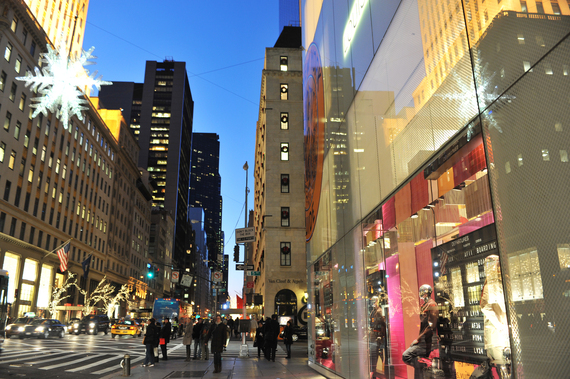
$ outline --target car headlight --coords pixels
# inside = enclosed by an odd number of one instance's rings
[[[93,328],[95,325],[95,323],[90,323],[89,326]]]
[[[18,331],[23,331],[26,329],[24,327],[20,327],[19,326]]]
[[[66,331],[68,330],[67,326],[64,326],[64,331],[68,332]]]
[[[36,328],[35,331],[38,332],[42,332],[44,331],[44,327],[42,326],[40,326]]]
[[[9,324],[6,328],[6,330],[11,330],[12,326],[10,325]]]

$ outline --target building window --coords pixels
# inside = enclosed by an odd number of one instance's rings
[[[290,225],[290,218],[289,207],[281,207],[281,226],[284,227],[289,227]]]
[[[521,1],[521,11],[525,13],[529,12],[528,11],[526,1]]]
[[[14,138],[17,140],[19,140],[20,133],[21,131],[21,126],[22,126],[21,122],[17,121],[16,124],[14,132]]]
[[[280,118],[281,124],[281,129],[283,130],[287,130],[289,129],[289,125],[288,118],[289,117],[288,112],[281,112]]]
[[[36,47],[36,42],[34,41],[32,41],[30,49],[30,53],[33,57],[34,56]]]
[[[281,100],[288,100],[288,84],[281,84],[280,89],[280,96]]]
[[[18,55],[15,64],[15,69],[16,73],[20,73],[21,68],[22,58],[20,55]]]
[[[291,243],[289,242],[281,242],[280,245],[280,260],[281,266],[291,266]]]
[[[281,174],[281,193],[289,193],[289,174]]]
[[[4,56],[5,60],[9,62],[11,57],[12,51],[12,45],[8,42],[6,47]]]
[[[288,161],[289,159],[289,143],[281,143],[280,148],[281,156],[281,160],[284,161]]]
[[[19,108],[22,112],[24,110],[26,99],[27,98],[25,94],[23,93],[22,92],[21,98],[19,104]]]
[[[0,91],[4,91],[7,78],[7,76],[6,72],[2,71],[0,75]]]
[[[0,142],[0,163],[3,163],[4,161],[5,154],[6,148],[6,144],[4,142]]]
[[[553,13],[556,15],[560,15],[561,13],[561,11],[559,5],[556,1],[551,1],[551,5],[553,10]]]
[[[4,197],[2,198],[6,201],[9,201],[9,199],[11,188],[11,183],[10,181],[6,181],[5,186]]]
[[[13,103],[15,100],[17,88],[17,84],[13,82],[11,88],[9,96],[9,101],[10,99]]]
[[[544,11],[543,3],[538,1],[536,3],[537,13],[542,14],[546,13]]]
[[[14,168],[16,157],[16,153],[13,149],[11,152],[11,155],[9,159],[9,164],[8,166],[12,171]]]
[[[280,59],[280,67],[281,71],[288,71],[288,57],[286,56],[281,56]]]
[[[18,22],[18,21],[17,17],[14,16],[14,17],[11,24],[11,30],[15,33],[17,28]]]

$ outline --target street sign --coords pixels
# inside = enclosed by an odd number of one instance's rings
[[[193,278],[193,275],[183,274],[180,283],[181,286],[190,287],[191,287]]]
[[[236,270],[253,270],[254,268],[254,266],[253,265],[237,264],[236,265]]]
[[[260,276],[260,271],[246,271],[246,275],[249,276]]]
[[[250,228],[245,228],[235,229],[235,237],[236,243],[240,243],[255,242],[255,228],[253,227],[248,227]]]
[[[172,282],[177,283],[179,280],[179,272],[177,271],[172,271],[171,276]]]
[[[213,274],[213,282],[220,281],[223,279],[223,273],[220,271],[215,271]]]
[[[251,289],[249,288],[254,288],[254,282],[248,281],[250,282],[247,282],[246,288]]]

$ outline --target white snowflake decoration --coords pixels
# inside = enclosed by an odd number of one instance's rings
[[[36,109],[31,117],[36,117],[40,112],[46,116],[48,110],[55,114],[62,121],[64,128],[68,129],[69,120],[75,115],[79,120],[84,121],[83,110],[90,109],[84,105],[89,102],[83,98],[85,94],[84,89],[95,87],[100,90],[101,85],[109,85],[113,83],[101,80],[101,76],[96,79],[97,71],[90,75],[84,66],[95,63],[88,60],[97,58],[91,54],[95,47],[91,47],[88,51],[83,51],[79,59],[68,58],[68,52],[65,44],[61,44],[58,52],[47,45],[48,53],[41,54],[41,61],[44,65],[41,70],[36,66],[35,71],[35,77],[29,70],[25,77],[17,77],[18,80],[25,81],[32,91],[38,90],[42,97],[31,98],[36,102],[29,106]]]

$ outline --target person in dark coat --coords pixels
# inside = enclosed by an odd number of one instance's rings
[[[155,341],[154,350],[153,350],[155,362],[158,363],[159,361],[159,353],[158,351],[159,343],[161,336],[162,332],[161,325],[158,321],[154,324],[156,325],[155,334]]]
[[[276,353],[277,343],[280,330],[279,324],[277,320],[277,316],[275,313],[270,320],[269,318],[265,326],[265,347],[266,359],[274,362]]]
[[[171,324],[167,318],[163,322],[163,326],[161,330],[161,333],[160,338],[164,339],[164,344],[161,344],[162,355],[164,360],[168,360],[167,355],[167,345],[170,341],[171,331]]]
[[[222,362],[221,355],[223,351],[226,346],[227,334],[227,326],[222,322],[220,314],[215,317],[215,322],[211,328],[211,351],[214,355],[214,364],[215,368],[214,373],[219,373],[222,369]]]
[[[148,322],[148,325],[146,329],[146,333],[144,339],[146,350],[146,354],[144,362],[142,365],[144,367],[154,367],[154,347],[157,333],[156,332],[155,320],[151,318]]]
[[[286,348],[287,354],[286,358],[288,359],[291,358],[291,346],[293,343],[293,328],[292,321],[290,320],[286,322],[288,323],[287,324],[284,329],[284,343]]]
[[[200,339],[203,326],[203,321],[200,317],[195,324],[194,324],[192,332],[192,339],[194,342],[194,354],[193,359],[200,359],[201,349],[201,344]]]
[[[258,321],[258,326],[256,330],[255,345],[256,343],[258,354],[258,358],[260,358],[262,350],[264,353],[264,342],[263,323],[260,321]]]

